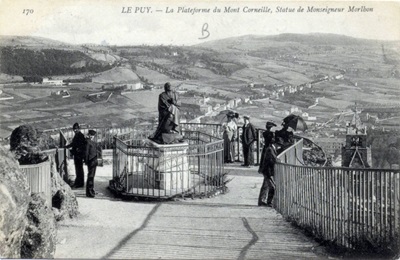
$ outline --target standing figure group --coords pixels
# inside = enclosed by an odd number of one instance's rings
[[[86,197],[95,197],[94,184],[94,179],[96,171],[96,167],[98,166],[98,161],[101,157],[101,149],[98,145],[94,140],[97,131],[89,130],[87,138],[81,133],[79,124],[75,123],[73,126],[73,130],[75,134],[70,144],[65,146],[65,148],[72,148],[71,152],[74,157],[74,161],[76,178],[71,188],[80,188],[84,187],[84,176],[83,163],[85,162],[88,168],[88,173],[86,185]]]

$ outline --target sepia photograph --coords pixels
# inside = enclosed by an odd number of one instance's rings
[[[0,259],[357,259],[400,259],[400,1],[316,1],[196,0],[192,1],[108,0],[0,0]]]

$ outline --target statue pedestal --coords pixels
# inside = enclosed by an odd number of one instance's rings
[[[176,144],[159,144],[151,140],[148,140],[149,146],[154,148],[155,153],[153,158],[148,158],[147,167],[151,168],[146,175],[149,183],[154,184],[153,188],[164,190],[166,194],[172,195],[184,192],[191,188],[191,175],[189,169],[189,161],[187,153],[189,146],[187,142],[184,142]]]

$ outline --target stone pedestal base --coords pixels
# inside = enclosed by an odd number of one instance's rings
[[[171,192],[172,193],[181,193],[191,188],[191,177],[189,169],[189,163],[187,153],[189,144],[185,142],[176,144],[159,144],[148,139],[149,146],[154,147],[155,153],[155,158],[149,158],[147,165],[151,170],[147,173],[147,178],[150,183],[154,183],[154,188]]]

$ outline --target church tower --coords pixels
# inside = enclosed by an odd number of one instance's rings
[[[346,143],[342,148],[342,167],[359,168],[367,168],[371,167],[371,149],[367,145],[367,134],[366,127],[363,127],[356,107],[351,123],[347,125]]]

